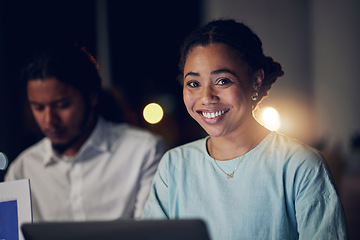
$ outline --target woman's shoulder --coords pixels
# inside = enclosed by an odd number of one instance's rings
[[[173,148],[167,151],[164,155],[161,160],[162,164],[171,165],[181,165],[185,164],[185,165],[190,163],[191,164],[197,161],[200,161],[205,158],[205,157],[207,153],[206,146],[206,142],[207,138],[208,137],[204,138],[187,143]]]
[[[180,154],[183,156],[197,154],[204,154],[205,151],[206,153],[206,142],[208,137],[200,139],[175,147],[169,150],[168,151],[167,153],[171,155],[176,155]]]
[[[283,164],[295,167],[296,166],[310,167],[319,166],[323,165],[326,161],[323,155],[320,151],[313,147],[301,141],[278,132],[272,132],[270,137],[269,137],[264,145],[267,146],[261,150],[273,159],[279,160],[282,159]]]
[[[278,132],[272,132],[271,135],[272,135],[269,141],[270,146],[275,148],[275,146],[278,150],[282,150],[289,153],[296,154],[303,154],[307,155],[322,156],[321,152],[317,149],[311,146],[310,145],[299,140],[286,135]]]

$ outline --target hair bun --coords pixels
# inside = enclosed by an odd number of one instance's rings
[[[284,75],[284,73],[280,64],[279,63],[274,61],[273,58],[267,56],[266,58],[265,56],[265,62],[264,71],[265,75],[263,85],[266,85],[274,83],[278,77],[280,77]]]

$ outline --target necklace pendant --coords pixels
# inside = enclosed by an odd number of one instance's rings
[[[237,165],[234,170],[233,170],[231,174],[226,173],[218,164],[216,160],[215,159],[214,157],[213,159],[216,165],[227,177],[227,179],[234,178],[234,174],[236,170],[240,164],[243,159],[245,155],[244,153],[240,159]]]
[[[233,178],[233,175],[234,173],[230,174],[227,174],[227,179]]]

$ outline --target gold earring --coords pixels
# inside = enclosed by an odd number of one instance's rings
[[[259,96],[258,92],[254,92],[254,93],[251,97],[252,100],[255,101],[258,99],[258,94]]]

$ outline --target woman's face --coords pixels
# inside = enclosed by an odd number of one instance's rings
[[[215,137],[226,136],[230,134],[234,134],[245,129],[250,121],[253,120],[252,113],[252,106],[251,97],[252,87],[248,66],[245,62],[241,60],[232,48],[224,44],[217,43],[204,46],[198,46],[193,48],[189,53],[184,66],[184,77],[183,98],[188,112],[202,127],[210,136]]]

